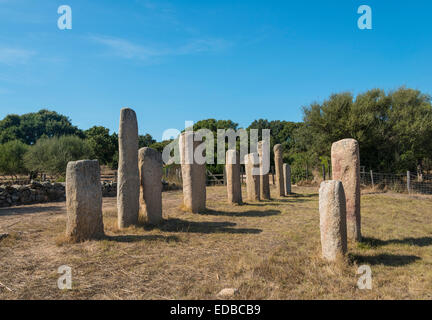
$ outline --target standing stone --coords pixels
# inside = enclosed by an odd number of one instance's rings
[[[344,139],[337,142],[333,143],[331,150],[332,168],[332,176],[333,180],[338,180],[342,181],[346,199],[347,221],[347,234],[349,240],[357,241],[361,241],[361,226],[360,203],[360,167],[359,146],[357,141],[353,139]]]
[[[247,191],[247,196],[249,201],[260,201],[260,178],[259,174],[260,170],[259,165],[259,157],[257,153],[252,153],[245,156],[246,179]]]
[[[104,236],[104,229],[102,213],[102,192],[100,180],[100,168],[97,160],[81,160],[68,163],[66,173],[66,195],[67,217],[66,235],[72,242],[79,242],[87,240],[100,238]]]
[[[121,110],[120,118],[119,135],[118,141],[119,145],[118,176],[117,192],[118,224],[118,228],[124,228],[138,223],[139,207],[139,201],[140,183],[138,165],[138,126],[135,112],[131,109],[125,108]]]
[[[141,148],[138,153],[140,178],[140,214],[147,217],[147,223],[155,225],[162,221],[162,154],[156,150],[149,148]]]
[[[284,183],[283,172],[283,163],[282,148],[281,144],[276,144],[274,147],[274,156],[275,166],[276,182],[277,194],[281,197],[285,195]]]
[[[322,257],[329,261],[335,261],[337,258],[345,255],[347,251],[347,238],[346,215],[346,208],[344,188],[341,181],[331,180],[321,182],[319,193],[320,230],[321,234]]]
[[[291,168],[289,164],[283,164],[284,185],[285,195],[287,196],[291,194]]]
[[[264,200],[270,200],[270,196],[269,173],[269,163],[265,166],[265,161],[271,162],[270,161],[270,157],[269,153],[270,151],[270,147],[267,142],[263,140],[258,143],[259,164],[260,166],[260,198]]]
[[[241,204],[242,202],[241,182],[240,173],[240,159],[239,152],[235,150],[228,150],[226,153],[226,182],[227,188],[228,202],[232,204]]]
[[[200,164],[196,162],[194,155],[196,148],[203,142],[199,141],[194,141],[195,134],[189,130],[180,135],[179,141],[180,155],[181,169],[183,184],[183,199],[184,209],[193,213],[203,212],[206,208],[206,163]]]

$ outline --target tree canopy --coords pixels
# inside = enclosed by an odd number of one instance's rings
[[[14,114],[7,115],[4,119],[0,121],[0,143],[5,143],[14,140],[19,140],[28,145],[33,145],[36,141],[42,137],[52,138],[51,137],[66,135],[74,135],[83,138],[83,132],[75,126],[73,126],[69,118],[54,111],[43,109],[35,113],[29,113],[21,115],[21,116]]]
[[[69,162],[84,159],[92,159],[93,155],[92,150],[87,141],[75,136],[61,136],[63,137],[42,138],[37,141],[35,145],[31,146],[24,156],[24,162],[26,167],[29,171],[33,171],[47,173],[51,175],[60,176],[65,174],[68,161]]]
[[[390,172],[397,171],[415,170],[418,164],[429,163],[432,157],[432,109],[430,97],[417,90],[403,88],[387,93],[379,89],[370,90],[354,98],[352,94],[346,93],[335,94],[321,104],[316,103],[304,108],[304,126],[300,127],[296,134],[296,141],[297,147],[316,159],[322,156],[330,156],[330,149],[333,142],[346,138],[353,138],[359,141],[360,149],[361,165],[371,169]]]
[[[7,175],[12,175],[23,174],[27,172],[26,168],[24,164],[23,158],[28,149],[28,146],[20,141],[16,140],[8,142],[4,144],[0,144],[0,174]]]
[[[315,102],[303,108],[303,122],[298,123],[281,120],[256,119],[245,130],[259,129],[259,140],[262,139],[262,129],[270,129],[271,149],[276,144],[282,144],[284,152],[284,161],[291,164],[293,174],[315,166],[329,165],[331,144],[343,138],[353,138],[359,141],[360,149],[361,165],[374,171],[393,172],[415,171],[419,166],[427,170],[432,170],[432,112],[431,97],[417,90],[402,87],[394,91],[387,92],[380,89],[373,89],[355,96],[349,92],[333,94],[321,103]],[[69,118],[56,112],[44,109],[37,112],[20,115],[10,114],[0,121],[0,174],[23,174],[26,170],[60,174],[69,160],[75,160],[81,157],[93,157],[115,169],[118,161],[118,135],[99,125],[83,131],[72,124]],[[211,130],[216,140],[218,129],[239,129],[239,124],[231,120],[204,119],[194,124],[193,130],[206,129]],[[139,147],[152,147],[161,152],[171,141],[158,142],[149,134],[139,135]],[[206,166],[214,173],[223,173],[223,165],[218,165],[216,159],[215,164]],[[217,156],[217,141],[213,155]]]

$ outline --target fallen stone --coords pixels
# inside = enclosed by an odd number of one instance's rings
[[[223,298],[227,298],[232,297],[238,294],[238,289],[234,288],[224,288],[226,289],[222,289],[217,295],[219,297]]]

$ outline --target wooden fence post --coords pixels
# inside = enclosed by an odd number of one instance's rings
[[[373,172],[374,171],[370,170],[370,174],[371,180],[372,188],[374,188],[374,183]]]
[[[407,171],[407,187],[408,193],[411,193],[411,182],[410,175],[410,171]]]

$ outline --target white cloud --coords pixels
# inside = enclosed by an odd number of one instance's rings
[[[132,42],[119,38],[108,37],[104,36],[92,36],[91,39],[96,42],[105,46],[111,50],[111,54],[124,58],[129,59],[139,59],[146,60],[152,57],[157,56],[163,55],[163,52],[150,48],[132,43]]]
[[[30,50],[20,49],[18,48],[0,47],[0,63],[10,65],[23,64],[27,63],[30,59],[32,57],[37,53],[35,52]]]
[[[166,56],[188,55],[220,51],[225,49],[230,46],[230,43],[223,39],[206,38],[204,39],[193,39],[188,41],[184,44],[179,46],[158,46],[154,45],[148,46],[134,43],[124,39],[105,36],[90,36],[91,40],[95,42],[103,45],[110,50],[110,54],[127,59],[152,60],[150,59]]]

